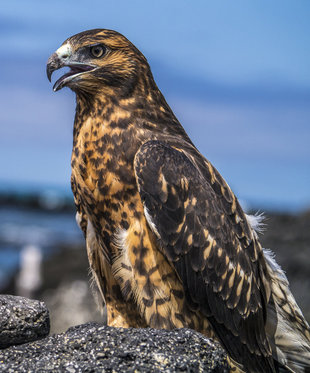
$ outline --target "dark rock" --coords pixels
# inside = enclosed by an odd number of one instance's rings
[[[50,336],[42,340],[17,346],[10,347],[0,352],[0,372],[68,372],[72,373],[79,372],[132,372],[136,371],[143,372],[203,372],[224,373],[229,371],[225,353],[217,344],[198,333],[187,329],[181,329],[172,331],[149,329],[130,329],[114,328],[95,323],[90,323],[71,328],[65,333]]]
[[[49,319],[49,313],[44,303],[39,301],[16,296],[6,295],[0,295],[0,348],[5,348],[12,345],[24,343],[40,339],[48,335],[50,326]]]

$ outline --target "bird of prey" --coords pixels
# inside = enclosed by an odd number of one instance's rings
[[[77,210],[77,220],[84,233],[90,266],[97,285],[107,307],[108,325],[120,327],[191,328],[219,341],[237,368],[250,373],[310,372],[310,334],[309,327],[290,291],[285,274],[276,263],[271,253],[262,249],[255,229],[256,221],[244,213],[235,195],[216,169],[196,148],[177,119],[154,81],[148,62],[141,52],[124,36],[112,30],[94,29],[77,34],[67,39],[48,60],[47,74],[50,81],[53,71],[67,66],[70,70],[55,82],[54,92],[68,86],[76,95],[76,109],[73,134],[72,171],[71,183]]]

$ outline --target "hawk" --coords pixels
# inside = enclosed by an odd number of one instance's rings
[[[154,81],[150,68],[144,55],[124,36],[112,30],[96,29],[79,33],[67,39],[48,60],[47,74],[50,81],[53,71],[67,66],[70,70],[55,82],[54,92],[68,86],[76,95],[76,109],[73,134],[72,171],[71,181],[77,212],[77,220],[84,233],[89,261],[94,278],[107,307],[108,325],[120,327],[191,328],[219,341],[226,350],[232,363],[241,370],[252,373],[297,372],[310,372],[310,329],[289,289],[286,277],[269,252],[262,249],[255,228],[256,222],[244,213],[235,195],[216,169],[196,148],[177,119]]]

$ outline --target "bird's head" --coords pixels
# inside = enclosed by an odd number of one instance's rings
[[[146,59],[138,49],[127,39],[122,35],[112,30],[94,29],[77,34],[67,39],[56,52],[51,55],[47,63],[47,76],[50,81],[53,72],[63,67],[68,67],[71,69],[57,80],[53,88],[55,92],[66,86],[70,88],[77,93],[95,94],[102,91],[108,93],[119,89],[125,94],[133,90],[138,81],[143,69],[148,71],[148,65]]]

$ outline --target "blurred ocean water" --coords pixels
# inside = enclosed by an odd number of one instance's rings
[[[20,269],[21,260],[21,256],[24,249],[30,246],[38,248],[41,252],[43,256],[43,260],[50,256],[55,254],[58,250],[71,246],[78,245],[83,242],[83,237],[81,232],[76,223],[74,210],[70,199],[64,202],[65,196],[58,193],[58,203],[56,203],[56,191],[52,195],[50,190],[49,193],[50,197],[46,192],[42,195],[26,194],[10,194],[10,203],[4,203],[0,204],[0,291],[6,287],[11,280],[12,276]],[[12,203],[12,198],[15,196],[17,203]]]

